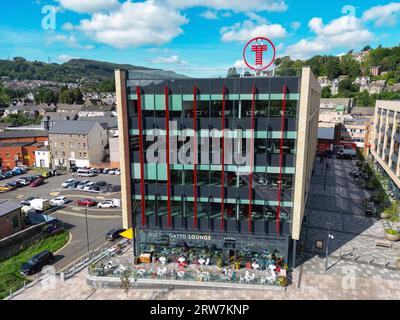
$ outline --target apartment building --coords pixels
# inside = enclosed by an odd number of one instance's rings
[[[52,162],[54,168],[59,167],[71,168],[72,167],[89,167],[91,163],[98,163],[103,162],[106,153],[105,148],[108,144],[107,125],[92,121],[58,121],[49,131],[49,139],[50,151]]]
[[[399,159],[400,155],[400,101],[389,101],[377,100],[376,103],[372,134],[372,142],[370,151],[375,160],[391,179],[398,188],[400,188],[400,163]]]

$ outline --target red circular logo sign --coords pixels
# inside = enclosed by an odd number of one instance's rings
[[[274,63],[276,56],[276,49],[273,43],[268,38],[262,37],[255,37],[248,42],[245,46],[243,52],[243,60],[248,67],[256,71],[261,71],[266,69]],[[250,63],[250,61],[254,61],[254,63]]]

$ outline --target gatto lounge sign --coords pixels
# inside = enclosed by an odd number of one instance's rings
[[[211,241],[211,235],[192,234],[169,234],[169,238],[171,239],[188,240],[207,241]]]

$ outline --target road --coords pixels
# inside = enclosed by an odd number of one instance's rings
[[[48,199],[61,195],[66,196],[70,201],[66,206],[54,212],[52,216],[63,222],[64,226],[71,234],[71,238],[69,243],[57,253],[56,258],[55,267],[59,269],[67,265],[88,252],[85,211],[87,208],[77,207],[74,204],[77,199],[90,198],[99,201],[106,199],[120,199],[120,193],[100,194],[64,189],[60,185],[67,179],[72,178],[72,173],[59,176],[47,178],[45,185],[34,188],[28,186],[9,192],[0,194],[0,199],[5,199],[19,202],[24,199],[33,196]],[[96,207],[87,209],[88,223],[89,250],[93,250],[106,243],[105,236],[108,231],[114,228],[121,227],[122,221],[120,209],[100,209]],[[104,181],[116,185],[120,184],[120,176],[99,175],[92,178],[75,178],[79,180]],[[0,185],[7,183],[28,175],[35,175],[31,172],[27,174],[0,181]]]

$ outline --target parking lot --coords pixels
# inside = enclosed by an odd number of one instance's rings
[[[60,268],[72,262],[76,259],[85,254],[88,250],[93,250],[105,243],[105,236],[108,231],[114,228],[121,227],[122,220],[120,208],[101,208],[93,207],[89,208],[76,206],[75,201],[88,198],[99,202],[108,199],[120,199],[120,192],[106,193],[93,193],[66,189],[61,186],[67,179],[88,180],[95,182],[102,181],[118,186],[120,185],[120,176],[100,174],[94,177],[85,177],[79,178],[76,173],[68,173],[66,174],[50,177],[46,179],[44,184],[34,188],[29,186],[22,187],[11,191],[0,194],[0,199],[15,201],[19,203],[25,199],[33,196],[49,200],[58,196],[65,196],[69,201],[66,205],[51,213],[51,215],[61,221],[72,236],[68,245],[57,254],[55,264],[56,268]],[[25,174],[6,179],[0,181],[0,186],[24,177],[35,175],[37,174],[31,171]],[[89,238],[89,246],[87,243],[87,238]]]

